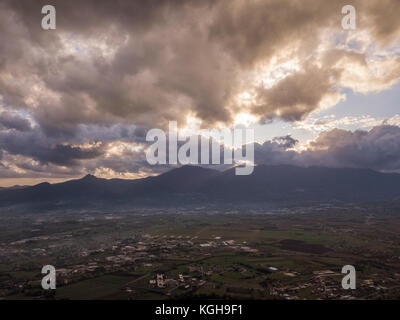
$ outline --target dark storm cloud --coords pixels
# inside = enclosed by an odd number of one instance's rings
[[[31,126],[29,121],[28,120],[17,115],[13,114],[9,112],[3,112],[1,113],[0,114],[0,128],[2,127],[8,129],[15,129],[19,131],[27,131],[31,130]]]
[[[74,165],[79,160],[95,158],[102,154],[102,146],[96,146],[85,149],[68,145],[59,144],[48,139],[41,131],[37,129],[27,132],[12,131],[8,132],[0,131],[0,148],[5,151],[11,154],[29,157],[41,163],[53,163],[59,165]]]
[[[148,143],[145,139],[147,128],[118,124],[109,127],[94,125],[79,125],[74,132],[62,133],[50,136],[39,126],[35,126],[28,131],[8,130],[0,130],[0,148],[2,157],[0,163],[2,167],[0,171],[0,177],[5,178],[14,177],[28,177],[32,178],[43,177],[56,177],[61,178],[74,177],[91,173],[95,173],[97,168],[104,168],[115,171],[115,174],[132,173],[145,169],[151,173],[155,169],[148,166],[142,148],[136,151],[129,149],[130,145],[141,146],[145,147]],[[109,154],[108,150],[114,146],[120,146],[125,143],[129,147],[123,147],[115,154]]]
[[[338,22],[340,18],[336,13],[341,11],[343,1],[327,1],[306,0],[302,1],[249,1],[221,1],[218,13],[218,22],[212,26],[211,35],[223,43],[241,64],[247,65],[255,63],[260,59],[264,60],[269,58],[278,51],[297,41],[301,41],[303,46],[309,49],[318,45],[317,38],[309,35],[317,33],[321,26],[328,27],[334,22]]]
[[[398,1],[387,0],[375,1],[367,0],[369,1],[361,1],[360,4],[368,14],[364,16],[360,16],[360,20],[361,27],[368,27],[372,32],[376,41],[383,45],[387,45],[394,41],[396,41],[400,35],[400,21],[399,17],[400,11],[400,2]]]
[[[41,106],[32,111],[38,123],[52,132],[56,130],[73,130],[74,125],[81,123],[94,123],[107,124],[123,121],[149,124],[162,123],[169,119],[184,121],[189,111],[208,121],[228,121],[231,117],[225,108],[233,82],[234,68],[215,43],[209,42],[207,31],[201,20],[207,17],[207,1],[189,1],[184,3],[175,1],[150,1],[145,3],[141,1],[56,1],[52,4],[57,7],[58,21],[57,31],[52,33],[40,30],[40,9],[43,1],[5,2],[8,29],[15,28],[14,32],[5,31],[1,38],[14,37],[9,48],[2,54],[4,69],[15,77],[14,81],[3,81],[3,94],[6,105],[32,109],[26,101],[27,86],[32,86],[35,81],[45,89],[37,102]],[[102,55],[104,47],[96,47],[101,44],[115,51],[112,58],[107,59]],[[40,49],[45,55],[34,55]],[[91,48],[83,48],[87,42]],[[75,51],[69,53],[66,46]],[[15,41],[15,36],[24,39]],[[20,73],[31,75],[24,77]]]
[[[287,164],[307,166],[341,167],[368,168],[383,171],[395,171],[400,172],[400,128],[397,126],[390,126],[385,125],[375,127],[369,131],[356,130],[355,132],[337,129],[321,133],[317,139],[310,144],[310,148],[299,153],[291,150],[286,150],[285,146],[276,141],[267,141],[262,145],[255,145],[255,161],[259,164]]]
[[[290,164],[294,164],[296,155],[296,151],[289,151],[284,148],[281,144],[273,141],[267,141],[262,144],[254,144],[254,158],[257,165],[263,164],[267,165]]]
[[[291,135],[285,135],[287,136],[275,137],[272,141],[276,143],[277,143],[282,147],[286,149],[293,148],[299,142],[296,138],[295,140]]]

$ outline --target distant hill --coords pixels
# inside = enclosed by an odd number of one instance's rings
[[[134,180],[114,179],[101,179],[89,174],[81,179],[54,184],[42,183],[34,186],[21,188],[6,188],[0,189],[0,207],[18,206],[48,209],[52,208],[117,207],[129,207],[142,204],[158,206],[188,204],[227,203],[240,203],[249,204],[268,203],[283,204],[297,202],[323,202],[330,201],[353,202],[364,202],[388,200],[392,200],[400,197],[400,175],[377,172],[369,169],[348,169],[316,167],[305,168],[285,165],[275,166],[258,165],[251,176],[236,176],[234,168],[222,172],[194,166],[184,166],[157,176]]]

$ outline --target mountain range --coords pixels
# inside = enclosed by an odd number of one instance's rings
[[[253,174],[246,176],[236,176],[234,168],[222,171],[193,166],[183,166],[159,175],[136,180],[116,179],[104,179],[89,175],[77,180],[72,180],[61,183],[51,184],[46,182],[33,186],[0,189],[0,208],[15,207],[50,209],[54,208],[119,207],[131,207],[137,205],[172,206],[190,204],[226,203],[263,204],[285,204],[303,202],[363,202],[392,200],[400,197],[400,174],[392,173],[383,173],[366,169],[311,167],[299,167],[284,165],[272,166],[260,165],[255,167]]]

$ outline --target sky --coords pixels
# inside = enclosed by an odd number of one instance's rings
[[[83,176],[89,173],[106,178],[139,178],[169,170],[167,166],[152,166],[146,161],[145,152],[149,146],[145,134],[152,128],[167,129],[169,121],[177,121],[181,131],[199,122],[202,128],[223,128],[246,127],[255,129],[255,164],[289,164],[293,165],[368,168],[384,172],[400,172],[400,2],[396,0],[321,1],[317,0],[164,0],[133,1],[123,0],[51,1],[56,10],[56,30],[43,30],[41,9],[48,1],[14,0],[1,0],[0,6],[0,186],[35,184],[43,181],[56,182]],[[344,30],[342,26],[342,6],[352,4],[356,10],[356,30]]]

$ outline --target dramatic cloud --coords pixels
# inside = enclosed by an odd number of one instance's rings
[[[305,161],[325,166],[346,167],[357,167],[370,168],[385,171],[400,171],[400,128],[396,126],[380,126],[374,128],[369,131],[361,131],[359,130],[354,132],[337,129],[327,132],[321,133],[319,137],[311,143],[311,151],[304,153]]]
[[[44,31],[41,27],[41,8],[49,3],[44,0],[2,0],[0,4],[0,36],[4,45],[0,46],[0,133],[1,175],[35,175],[39,172],[52,172],[56,175],[75,175],[84,171],[99,172],[109,176],[150,173],[157,169],[148,167],[144,162],[145,133],[148,128],[165,128],[170,120],[178,121],[181,127],[187,125],[188,119],[199,119],[205,127],[233,126],[239,120],[268,122],[277,119],[289,122],[304,121],[315,111],[329,108],[346,99],[346,92],[374,93],[391,88],[400,78],[400,2],[396,0],[352,0],[357,10],[357,30],[347,32],[341,28],[342,8],[348,1],[292,0],[287,1],[273,0],[190,0],[186,1],[170,0],[131,1],[125,0],[55,0],[50,3],[57,8],[57,30]],[[283,150],[296,145],[287,136],[285,141],[265,142],[263,152],[282,154],[284,161],[299,161],[296,152]],[[324,152],[316,149],[322,135],[309,152],[312,163],[319,161],[311,155]],[[328,163],[348,163],[342,158]]]
[[[67,177],[79,175],[89,172],[95,173],[99,170],[112,172],[116,174],[137,173],[139,167],[146,168],[145,159],[142,149],[149,143],[145,141],[145,129],[136,127],[117,125],[111,127],[93,126],[79,126],[73,134],[49,136],[40,127],[36,126],[27,130],[18,130],[14,124],[12,129],[0,131],[0,150],[2,150],[0,177],[35,177],[43,173],[47,176],[52,173],[58,177]]]
[[[304,71],[298,72],[291,75],[278,82],[275,86],[269,89],[261,89],[258,93],[257,99],[263,101],[261,105],[257,105],[255,111],[260,115],[266,118],[280,117],[289,121],[297,121],[302,119],[318,107],[324,96],[328,94],[331,89],[334,85],[333,79],[334,75],[330,72],[316,67],[312,67]]]
[[[85,159],[89,159],[97,157],[101,154],[102,144],[83,148],[82,147],[53,143],[38,130],[22,133],[14,130],[10,132],[0,132],[0,147],[5,151],[11,154],[27,156],[44,164],[51,163],[62,165],[73,165],[76,160]]]
[[[287,135],[285,136],[279,137],[275,137],[273,140],[273,142],[279,144],[279,146],[280,146],[286,149],[293,148],[299,141],[291,137],[291,135]]]

